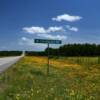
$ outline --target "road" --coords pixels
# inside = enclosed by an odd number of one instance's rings
[[[23,57],[24,56],[18,56],[14,57],[8,57],[0,58],[0,73],[1,73],[13,64],[17,62],[17,61]]]

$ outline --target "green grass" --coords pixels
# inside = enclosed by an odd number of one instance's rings
[[[96,57],[89,58],[87,57],[83,58],[83,57],[78,58],[72,57],[57,59],[51,59],[51,61],[50,63],[54,62],[54,66],[52,63],[50,66],[50,74],[48,77],[46,74],[46,70],[47,66],[46,61],[47,63],[47,58],[43,57],[24,57],[24,58],[0,75],[0,100],[100,100],[100,64],[98,64],[98,58]],[[66,66],[67,63],[70,66]],[[78,64],[74,67],[72,67],[76,64]]]

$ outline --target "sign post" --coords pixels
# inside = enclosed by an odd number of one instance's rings
[[[63,42],[60,40],[55,40],[43,39],[34,39],[34,43],[46,43],[48,46],[47,50],[48,50],[48,62],[47,71],[47,75],[49,75],[49,66],[50,68],[49,64],[49,60],[50,56],[49,55],[50,55],[49,48],[49,44],[61,44]]]
[[[48,44],[48,62],[47,71],[47,75],[49,75],[49,42]]]

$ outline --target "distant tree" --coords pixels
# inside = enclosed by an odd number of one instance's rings
[[[22,54],[22,51],[0,51],[0,56],[18,56]]]

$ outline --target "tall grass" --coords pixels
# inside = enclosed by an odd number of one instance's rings
[[[90,66],[91,65],[95,65],[100,63],[100,57],[67,57],[67,60],[73,61],[75,63],[82,65],[86,65]],[[66,59],[66,58],[65,57],[65,59]]]
[[[96,57],[91,58],[85,57],[72,57],[56,59],[50,59],[50,75],[48,76],[46,76],[47,58],[45,57],[24,57],[22,60],[17,63],[0,75],[0,100],[100,100],[100,64],[97,64],[97,62],[98,58]],[[83,66],[90,65],[92,65],[91,70]]]

